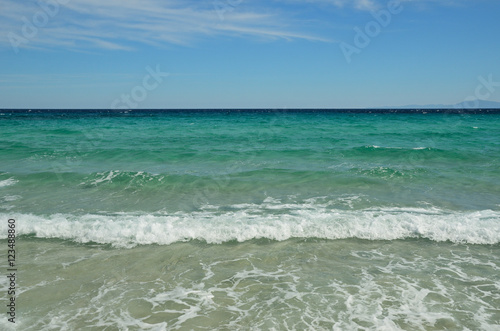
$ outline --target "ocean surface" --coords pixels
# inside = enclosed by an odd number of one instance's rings
[[[8,219],[16,219],[16,330],[500,330],[500,111],[432,111],[218,110],[196,111],[80,111],[0,110],[0,271],[0,290],[4,312],[8,298],[7,231]],[[14,329],[3,312],[0,330]]]

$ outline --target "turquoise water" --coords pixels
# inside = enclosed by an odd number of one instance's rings
[[[16,218],[19,262],[18,327],[27,330],[54,329],[163,329],[324,330],[378,329],[391,330],[500,329],[500,115],[456,113],[342,113],[319,111],[216,111],[44,112],[2,112],[0,116],[0,215],[7,229],[7,219]],[[2,278],[2,295],[6,296],[7,280]],[[2,270],[6,270],[7,256],[2,259]],[[0,243],[6,247],[6,230]],[[2,328],[11,326],[4,318]]]

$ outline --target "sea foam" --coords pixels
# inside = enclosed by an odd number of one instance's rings
[[[436,241],[450,241],[456,243],[485,244],[500,244],[500,212],[491,210],[467,212],[447,211],[434,208],[383,208],[359,210],[330,210],[312,205],[283,204],[283,210],[278,210],[276,204],[252,204],[238,205],[223,211],[216,207],[207,206],[204,210],[193,212],[180,212],[169,214],[124,213],[75,215],[71,214],[56,214],[43,216],[30,214],[2,215],[2,218],[16,218],[17,235],[31,235],[41,238],[56,238],[83,243],[94,243],[109,244],[119,247],[154,244],[166,245],[178,242],[198,240],[213,244],[235,241],[242,242],[254,239],[267,239],[281,241],[293,238],[316,238],[332,240],[354,238],[370,240],[394,240],[412,238],[424,238]],[[4,233],[1,238],[7,238]]]
[[[10,186],[15,184],[19,181],[13,178],[10,178],[5,180],[0,180],[0,188]]]

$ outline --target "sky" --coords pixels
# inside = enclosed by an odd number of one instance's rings
[[[199,108],[368,108],[434,104],[453,104],[476,98],[500,102],[500,0],[179,0],[0,0],[0,108],[97,108],[102,109]]]

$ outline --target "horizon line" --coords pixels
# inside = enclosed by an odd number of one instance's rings
[[[94,112],[98,111],[112,113],[146,112],[151,111],[157,112],[162,111],[166,112],[171,111],[189,111],[198,112],[221,111],[233,112],[252,111],[266,111],[270,112],[275,111],[291,112],[302,111],[318,111],[341,112],[393,112],[430,113],[428,112],[437,113],[443,112],[452,113],[471,113],[475,112],[496,113],[500,113],[500,107],[463,108],[453,107],[420,108],[396,107],[366,108],[307,108],[303,107],[293,108],[278,108],[274,107],[266,108],[264,107],[254,108],[234,107],[228,108],[223,107],[221,108],[152,108],[130,109],[91,108],[0,108],[0,112],[47,112],[70,111],[85,111]]]

